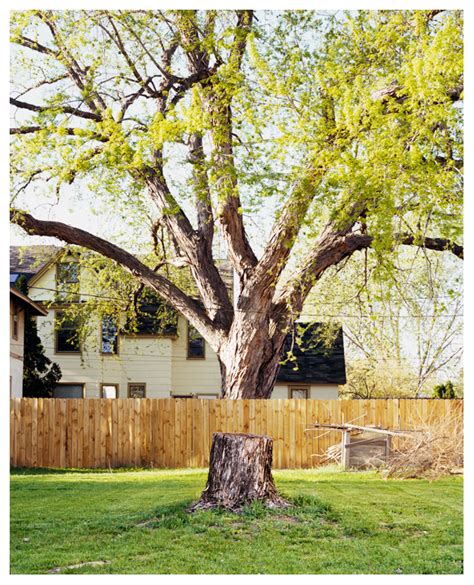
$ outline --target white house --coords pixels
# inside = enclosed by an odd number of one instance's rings
[[[182,397],[217,398],[220,393],[220,371],[216,355],[207,343],[182,316],[178,315],[174,324],[157,332],[151,323],[156,307],[152,303],[141,307],[150,318],[142,318],[134,334],[121,331],[105,318],[88,337],[82,347],[73,340],[74,324],[62,316],[60,303],[48,304],[57,297],[57,290],[76,285],[81,295],[80,282],[88,276],[81,274],[76,258],[67,247],[43,246],[31,246],[27,248],[11,247],[11,271],[13,280],[24,273],[28,280],[30,298],[49,305],[48,313],[37,316],[38,332],[49,358],[60,365],[62,378],[55,391],[55,397]],[[312,348],[300,351],[300,347],[292,348],[299,364],[296,370],[295,362],[281,367],[272,398],[309,398],[334,399],[338,397],[338,386],[345,383],[345,369],[342,331],[340,331],[332,348],[328,351]]]
[[[22,397],[23,381],[24,347],[25,317],[27,315],[47,317],[48,311],[36,303],[26,295],[22,293],[13,287],[10,287],[10,397]]]

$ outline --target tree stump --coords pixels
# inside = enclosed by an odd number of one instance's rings
[[[233,511],[239,511],[244,506],[255,501],[260,501],[270,508],[284,508],[290,505],[278,493],[271,474],[273,442],[270,437],[250,434],[232,433],[214,433],[211,451],[209,473],[206,487],[202,493],[200,500],[191,507],[191,511],[221,507]]]

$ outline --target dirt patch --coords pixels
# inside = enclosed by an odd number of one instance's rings
[[[276,520],[290,524],[296,524],[300,522],[298,519],[292,516],[288,515],[278,515],[274,517]]]
[[[143,521],[137,524],[136,525],[137,528],[146,528],[150,529],[154,528],[158,521],[158,519],[154,518],[154,519]]]
[[[100,566],[108,564],[110,564],[110,561],[90,561],[62,567],[56,567],[48,571],[49,574],[55,574],[60,573],[65,570],[81,568],[85,566]]]

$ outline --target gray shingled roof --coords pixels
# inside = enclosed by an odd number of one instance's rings
[[[19,274],[24,274],[28,280],[43,268],[45,264],[53,258],[63,247],[54,245],[34,245],[30,246],[10,246],[10,282],[14,284]],[[232,299],[233,293],[233,270],[228,259],[216,259],[216,265]]]
[[[283,354],[284,359],[291,348],[297,362],[289,361],[280,367],[277,380],[281,382],[304,384],[346,384],[346,379],[343,334],[342,328],[339,328],[331,347],[327,348],[318,338],[318,332],[323,324],[316,323],[309,326],[300,337],[300,344],[296,342],[298,336],[295,336],[295,343],[292,349],[292,337],[290,333],[285,341]]]
[[[29,279],[43,268],[45,264],[51,260],[62,248],[61,246],[49,245],[35,245],[31,246],[10,246],[10,275],[23,274]]]

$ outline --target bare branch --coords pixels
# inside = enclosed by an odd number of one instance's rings
[[[275,315],[280,315],[284,305],[290,305],[295,311],[300,311],[307,296],[314,285],[321,277],[327,269],[338,264],[356,252],[371,247],[375,238],[368,234],[340,232],[333,231],[333,225],[329,224],[316,244],[308,255],[305,261],[295,273],[291,279],[274,298]],[[410,245],[436,251],[450,251],[459,258],[463,260],[463,247],[447,238],[416,237],[410,234],[397,234],[394,238],[394,245]]]
[[[57,56],[58,60],[65,66],[69,75],[81,92],[85,95],[87,94],[85,79],[86,72],[80,66],[77,61],[67,48],[55,24],[51,11],[37,12],[39,17],[43,20],[48,27],[58,47]],[[84,99],[90,109],[96,112],[106,109],[106,104],[98,93],[93,93]]]
[[[59,57],[59,52],[49,48],[39,43],[28,38],[23,36],[13,38],[13,42],[38,52],[57,58]]]
[[[391,100],[400,104],[406,101],[408,97],[404,89],[397,81],[393,81],[389,86],[373,92],[371,96],[374,101],[379,101],[384,104]],[[457,86],[446,89],[446,95],[451,101],[455,102],[461,100],[464,89],[464,85],[461,81]]]
[[[423,237],[419,238],[416,236],[409,234],[399,234],[395,236],[395,243],[406,245],[417,246],[431,250],[438,251],[449,251],[451,252],[460,259],[464,259],[464,247],[446,238]]]
[[[226,329],[230,326],[233,310],[225,285],[212,259],[212,247],[204,245],[200,234],[194,230],[188,218],[170,191],[163,177],[162,168],[159,173],[149,167],[144,177],[151,197],[161,214],[161,221],[167,229],[178,255],[184,256],[199,290],[202,299],[208,313],[215,322]]]
[[[21,101],[14,98],[10,98],[10,102],[13,106],[35,112],[47,112],[56,111],[59,113],[63,113],[68,114],[86,119],[89,119],[97,121],[101,121],[102,118],[100,114],[85,111],[69,106],[40,106]]]

